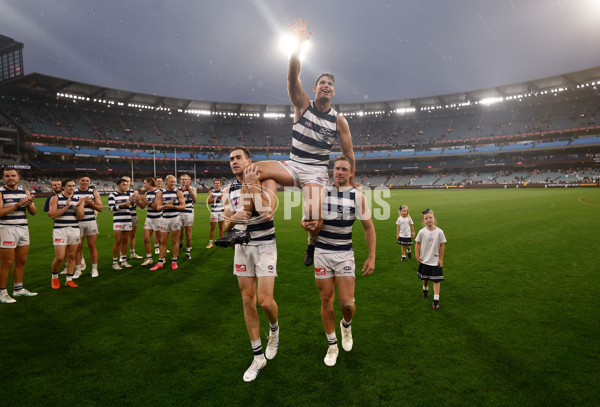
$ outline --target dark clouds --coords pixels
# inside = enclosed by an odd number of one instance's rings
[[[208,100],[253,103],[288,103],[286,88],[286,59],[278,47],[278,34],[287,32],[289,23],[295,18],[304,17],[315,31],[310,41],[312,46],[303,68],[302,81],[308,85],[319,72],[330,71],[336,73],[337,103],[399,99],[457,92],[513,83],[584,69],[600,65],[598,46],[600,35],[600,2],[593,0],[472,0],[388,1],[366,0],[359,2],[306,0],[302,2],[286,0],[193,0],[100,2],[95,0],[63,0],[55,2],[40,0],[6,0],[0,7],[0,33],[24,43],[25,71],[41,73],[98,85],[166,96]]]

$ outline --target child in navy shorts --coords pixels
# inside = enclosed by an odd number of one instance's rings
[[[422,212],[422,221],[425,227],[420,230],[415,240],[416,242],[415,246],[416,258],[419,263],[418,276],[423,281],[423,288],[422,297],[428,298],[428,289],[429,281],[433,282],[434,293],[433,310],[439,310],[439,303],[440,283],[444,280],[443,273],[443,261],[446,239],[443,231],[436,226],[436,220],[432,209],[427,209]]]

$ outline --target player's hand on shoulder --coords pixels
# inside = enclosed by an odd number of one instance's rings
[[[254,164],[250,164],[244,171],[244,181],[249,184],[260,184],[260,180],[259,175],[258,166]]]

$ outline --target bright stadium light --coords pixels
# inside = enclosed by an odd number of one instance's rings
[[[289,59],[292,53],[296,51],[298,44],[295,38],[290,34],[281,37],[279,44],[280,48]],[[303,61],[305,57],[307,51],[310,47],[310,41],[304,41],[301,46],[300,53],[300,60]]]

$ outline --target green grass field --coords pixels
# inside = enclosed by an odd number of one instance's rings
[[[43,199],[37,200],[38,216],[30,217],[31,247],[25,275],[25,287],[40,294],[34,298],[18,298],[16,304],[0,304],[2,405],[12,406],[156,406],[237,405],[252,406],[489,405],[498,406],[599,405],[600,326],[597,307],[599,270],[600,188],[546,189],[391,191],[391,219],[374,221],[378,238],[376,270],[371,277],[357,277],[357,310],[353,324],[354,348],[349,354],[341,350],[337,365],[331,369],[322,362],[328,346],[320,319],[319,299],[312,270],[302,265],[307,235],[299,227],[300,210],[293,210],[293,220],[284,221],[281,207],[275,216],[279,262],[275,293],[280,313],[281,343],[278,354],[251,384],[243,382],[242,375],[253,359],[243,317],[241,299],[232,269],[233,249],[204,249],[208,239],[208,213],[204,205],[197,208],[192,261],[180,260],[180,269],[152,272],[138,265],[124,272],[111,270],[112,216],[106,208],[99,218],[100,278],[92,279],[86,269],[77,289],[50,289],[50,267],[53,257],[50,220],[42,211]],[[408,204],[417,230],[421,227],[420,210],[432,207],[447,239],[440,312],[431,311],[431,301],[421,298],[421,284],[416,275],[416,260],[400,263],[400,249],[394,240],[398,204]],[[366,259],[366,245],[359,221],[354,230],[357,264]],[[259,308],[264,340],[269,324]],[[142,231],[138,231],[137,252],[143,253]],[[12,276],[8,288],[12,295]]]

